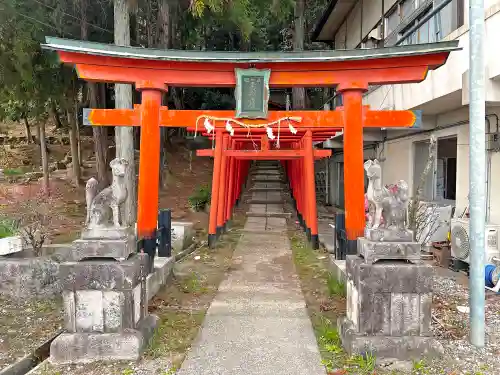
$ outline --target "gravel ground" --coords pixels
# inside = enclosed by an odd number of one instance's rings
[[[54,366],[47,361],[41,364],[26,375],[113,375],[169,375],[173,373],[170,369],[173,363],[165,358],[160,358],[152,360],[144,360],[138,363],[132,362],[98,362],[90,364],[80,365]]]
[[[469,325],[469,290],[452,278],[448,277],[436,276],[434,289],[433,324],[433,333],[443,346],[445,355],[440,359],[421,363],[423,368],[421,374],[469,374],[473,375],[500,374],[500,297],[487,291],[485,312],[486,318],[486,338],[487,344],[485,348],[477,349],[468,343]]]
[[[62,308],[60,299],[33,301],[16,301],[12,299],[4,297],[0,297],[0,370],[15,362],[19,359],[30,353],[39,346],[58,332],[62,327],[63,322],[62,313]]]

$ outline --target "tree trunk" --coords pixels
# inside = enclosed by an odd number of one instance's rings
[[[31,132],[30,126],[27,118],[25,117],[22,118],[25,126],[25,131],[27,139],[27,143],[29,144],[33,143],[33,138]]]
[[[152,8],[152,4],[151,0],[147,1],[146,2],[146,26],[147,42],[147,46],[148,48],[152,48],[154,47],[153,20]]]
[[[93,133],[94,147],[96,158],[97,179],[99,184],[99,190],[109,185],[107,155],[108,149],[107,128],[103,126],[92,126]],[[91,108],[99,108],[97,89],[98,89],[97,84],[88,82],[89,88],[90,104]]]
[[[171,45],[171,6],[169,0],[160,0],[159,4],[157,22],[157,31],[158,29],[157,44],[158,48],[168,49]],[[159,182],[160,188],[165,188],[167,179],[167,151],[166,147],[168,138],[167,128],[163,127],[160,130],[160,157]],[[168,103],[166,94],[164,94],[162,100],[165,107]],[[175,97],[175,91],[173,94]]]
[[[172,5],[171,6],[171,13],[170,20],[171,18],[170,44],[170,48],[175,49],[179,49],[181,48],[180,37],[178,37],[178,27],[180,10],[180,6],[179,1],[173,1]]]
[[[305,21],[305,0],[296,0],[295,7],[294,33],[293,36],[293,51],[304,51]],[[292,91],[293,109],[295,110],[304,109],[306,105],[305,94],[305,89],[301,88],[293,87]]]
[[[43,177],[42,188],[44,196],[49,196],[50,192],[49,180],[49,176],[48,157],[46,140],[45,133],[45,120],[42,120],[37,127],[37,132],[39,137],[40,143],[41,158],[42,166]]]
[[[136,221],[136,200],[137,202],[136,189],[135,157],[134,146],[133,127],[115,127],[116,153],[117,157],[125,159],[128,163],[127,172],[125,178],[125,182],[128,194],[122,212],[122,222],[126,225],[133,225]],[[126,46],[130,46],[130,20],[127,0],[114,0],[114,41],[116,45]],[[131,85],[123,84],[115,84],[115,108],[129,109],[133,108],[132,103],[132,89]]]
[[[80,131],[80,126],[78,116],[78,105],[75,101],[74,110],[74,115],[76,127],[76,129],[77,151],[79,164],[80,167],[82,164],[82,152],[81,148]]]
[[[171,29],[170,18],[170,9],[171,9],[170,5],[169,0],[160,0],[159,3],[157,22],[157,43],[159,48],[168,49],[171,42],[170,33]]]
[[[59,116],[56,105],[54,101],[51,101],[49,107],[49,111],[54,121],[57,130],[63,128],[63,124]]]
[[[75,114],[73,108],[67,110],[67,120],[69,124],[70,129],[69,130],[70,142],[72,162],[72,173],[73,181],[75,186],[80,186],[81,173],[80,172],[80,162],[78,152],[77,127]]]
[[[98,190],[100,191],[109,184],[108,176],[107,159],[108,146],[107,141],[107,128],[103,126],[93,126],[92,129],[93,133],[94,147],[96,159],[96,165],[98,185]],[[89,103],[91,108],[105,108],[105,105],[100,107],[100,102],[105,102],[105,98],[99,99],[99,88],[97,83],[91,82],[87,82],[88,87]],[[88,40],[87,14],[87,0],[80,0],[81,14],[81,36],[82,40]]]
[[[323,109],[326,111],[330,111],[332,107],[332,104],[330,100],[330,93],[331,91],[329,87],[327,87],[323,89],[323,104],[324,102]]]

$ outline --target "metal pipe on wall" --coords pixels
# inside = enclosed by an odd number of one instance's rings
[[[486,200],[485,192],[486,162],[486,148],[485,135],[486,131],[485,112],[485,89],[484,41],[485,15],[484,0],[469,0],[469,24],[470,28],[469,39],[469,96],[470,100],[469,109],[469,119],[470,123],[469,136],[469,201],[470,223],[470,246],[471,244],[469,287],[470,301],[470,343],[477,347],[485,347],[485,292],[484,277],[485,271],[484,266]]]

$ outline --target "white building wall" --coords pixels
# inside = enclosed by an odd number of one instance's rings
[[[355,49],[359,44],[373,29],[380,21],[382,17],[382,0],[366,0],[364,1],[359,1],[351,11],[344,22],[339,28],[335,37],[335,43],[336,49]],[[384,0],[384,12],[386,12],[395,4],[397,0]],[[347,31],[347,44],[346,41],[346,29]],[[363,8],[361,13],[361,4]]]
[[[467,93],[468,85],[469,49],[469,30],[466,24],[450,34],[444,40],[459,40],[459,45],[463,50],[451,53],[445,65],[436,70],[429,72],[425,81],[417,84],[411,84],[383,86],[367,94],[364,99],[364,103],[378,108],[382,107],[388,109],[423,109],[426,113],[433,114],[439,113],[444,108],[450,110],[468,104],[468,97]],[[500,60],[498,56],[498,35],[500,35],[500,0],[490,0],[489,4],[494,3],[485,13],[486,53],[487,70],[486,85],[486,101],[500,104],[500,82],[490,81],[500,77]]]
[[[422,109],[425,117],[423,129],[432,129],[437,138],[457,136],[457,146],[456,207],[459,213],[468,205],[469,151],[468,99],[469,34],[468,19],[468,0],[464,2],[464,25],[447,36],[445,40],[458,39],[462,51],[452,52],[446,64],[438,69],[430,72],[424,82],[416,84],[382,86],[364,96],[364,103],[376,109]],[[418,176],[414,176],[414,142],[429,140],[431,132],[410,135],[393,140],[401,131],[390,130],[387,136],[389,140],[379,145],[375,151],[365,151],[365,157],[377,157],[385,159],[382,163],[384,184],[391,184],[402,178],[409,183],[410,191],[413,191],[413,185]],[[498,37],[500,33],[500,0],[485,0],[486,44],[486,85],[487,114],[495,113],[500,115],[500,59]],[[344,48],[355,48],[380,20],[382,9],[382,0],[364,0],[362,13],[359,2],[346,19],[347,24],[341,25],[335,39],[337,48],[343,48],[345,39],[345,30],[347,30],[347,44]],[[487,210],[490,222],[500,224],[500,157],[500,153],[489,152],[490,167],[487,175],[489,196]],[[333,204],[338,204],[338,163],[343,161],[343,154],[333,156],[330,165],[330,199]],[[386,13],[397,0],[385,0],[384,8]],[[361,14],[363,36],[361,38]],[[495,119],[491,117],[491,123],[495,125]]]
[[[346,44],[346,23],[344,23],[339,29],[335,36],[335,40],[334,38],[335,44],[335,48],[338,49],[347,49]]]
[[[456,188],[456,202],[457,212],[462,212],[468,204],[469,182],[469,123],[462,124],[468,117],[468,107],[459,110],[437,116],[438,129],[432,132],[438,139],[455,136],[457,137],[457,165]],[[401,179],[407,180],[411,192],[414,188],[414,183],[418,182],[419,176],[414,176],[414,142],[429,140],[431,132],[421,133],[393,140],[389,140],[378,146],[377,153],[385,161],[381,162],[383,172],[382,179],[384,184],[391,184]],[[489,205],[488,210],[489,221],[496,224],[500,224],[500,176],[500,152],[488,152],[488,156],[491,160],[487,178],[489,185],[489,198]],[[487,113],[500,115],[500,111],[495,108],[488,108]],[[496,120],[492,116],[491,121],[493,129]],[[443,130],[438,127],[445,127]]]
[[[348,16],[346,20],[347,24],[347,40],[346,49],[352,49],[356,48],[362,39],[361,34],[361,22],[362,18],[361,6],[361,2],[358,2]]]

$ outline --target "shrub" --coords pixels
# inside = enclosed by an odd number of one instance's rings
[[[16,169],[5,169],[3,170],[3,174],[6,176],[15,176],[22,175],[24,173],[22,169],[18,168]]]
[[[16,222],[12,220],[4,218],[5,219],[0,219],[0,239],[9,237],[17,235],[18,231],[18,226]]]
[[[206,205],[210,202],[211,196],[211,191],[210,186],[206,185],[199,187],[192,195],[188,197],[188,201],[191,208],[196,211],[200,211],[204,209]]]

